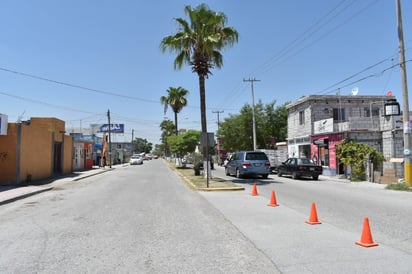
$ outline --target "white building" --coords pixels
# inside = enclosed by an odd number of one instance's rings
[[[343,175],[345,171],[343,166],[336,157],[335,146],[347,138],[372,146],[384,154],[386,160],[378,173],[368,175],[375,181],[382,181],[386,180],[393,181],[403,177],[403,166],[400,162],[403,158],[403,140],[402,115],[393,116],[385,115],[385,111],[393,111],[388,106],[392,104],[399,106],[394,96],[350,96],[328,95],[310,95],[302,98],[286,106],[288,114],[288,135],[287,140],[289,157],[305,157],[310,158],[323,166],[325,175]]]

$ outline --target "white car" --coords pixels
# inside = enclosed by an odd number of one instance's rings
[[[143,158],[139,155],[133,155],[130,159],[129,163],[131,164],[129,165],[139,165],[143,164]]]

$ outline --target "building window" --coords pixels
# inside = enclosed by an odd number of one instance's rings
[[[303,125],[305,120],[305,118],[304,111],[300,111],[299,114],[299,125]]]
[[[345,121],[345,109],[341,108],[334,108],[333,111],[333,120],[338,122],[342,122]]]
[[[371,117],[371,108],[369,108],[365,107],[364,110],[364,117]],[[372,116],[377,117],[379,116],[379,108],[375,107],[373,108],[372,109]]]

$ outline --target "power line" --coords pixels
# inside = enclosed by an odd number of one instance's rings
[[[39,80],[50,82],[57,84],[66,86],[82,90],[91,91],[96,93],[114,96],[124,98],[140,101],[154,103],[159,103],[159,101],[156,101],[137,97],[106,91],[82,86],[65,82],[55,80],[38,76],[26,73],[13,70],[2,67],[0,67],[0,70],[8,72],[27,77]]]
[[[400,64],[398,63],[386,68],[379,72],[372,74],[366,76],[354,81],[339,87],[333,90],[326,92],[322,93],[325,94],[326,94],[334,92],[334,91],[342,89],[346,87],[351,86],[357,83],[361,82],[365,80],[373,77],[377,77],[394,68],[399,66]],[[408,59],[410,60],[405,61],[405,63],[412,61],[412,59]]]
[[[357,72],[354,74],[330,86],[319,92],[320,94],[327,90],[328,90],[336,86],[349,80],[361,74],[362,73],[371,69],[389,60],[390,59],[385,59],[383,60],[382,60],[358,72]]]
[[[303,32],[303,33],[299,35],[291,42],[284,47],[267,61],[257,68],[254,74],[259,70],[263,71],[262,74],[272,69],[278,61],[286,56],[301,44],[307,40],[322,29],[326,24],[333,20],[337,18],[337,16],[346,10],[350,6],[355,2],[354,0],[342,9],[336,13],[333,13],[347,0],[343,0],[334,7],[329,11]],[[321,22],[326,20],[325,24]]]
[[[318,42],[326,37],[351,20],[358,16],[378,1],[379,0],[373,0],[357,12],[345,20],[310,43],[305,45],[303,43],[317,33],[333,20],[334,20],[357,1],[353,0],[346,5],[342,5],[348,0],[342,0],[335,6],[313,24],[294,40],[273,56],[254,70],[251,74],[258,74],[258,72],[264,74],[270,71],[277,65],[282,63]],[[239,98],[238,94],[245,89],[238,88],[239,84],[238,84],[227,97],[234,98]],[[299,49],[300,45],[304,46]],[[233,103],[232,99],[231,103]]]
[[[379,0],[375,0],[374,2],[369,4],[365,7],[341,23],[337,25],[333,28],[331,29],[327,32],[323,34],[315,40],[310,43],[303,46],[304,47],[297,50],[298,51],[292,52],[292,50],[297,46],[293,46],[284,56],[280,56],[280,57],[276,59],[277,63],[275,62],[268,68],[262,72],[262,74],[266,73],[273,69],[276,65],[280,64],[293,57],[317,43],[336,31],[339,28],[346,24],[353,19],[366,10],[375,3]],[[306,41],[307,39],[306,37],[302,42]]]
[[[40,101],[23,97],[15,95],[10,94],[5,92],[1,92],[0,90],[0,94],[10,97],[16,98],[17,99],[34,103],[43,105],[54,108],[62,109],[75,112],[80,112],[90,114],[97,114],[92,112],[91,112],[67,107],[59,105],[55,105]]]
[[[129,99],[137,101],[141,101],[145,102],[150,103],[160,104],[160,99],[159,101],[142,98],[118,93],[91,88],[82,86],[61,81],[59,81],[26,73],[13,70],[2,67],[0,67],[0,70],[7,72],[34,79],[49,82],[82,90],[87,91],[89,91],[101,94],[113,96],[121,98]],[[200,106],[187,105],[186,107],[196,109],[200,109]],[[26,98],[23,100],[30,101],[34,101],[34,100]],[[39,101],[36,101],[45,104],[48,104]],[[22,99],[23,97],[19,98]],[[4,94],[7,95],[9,94]]]

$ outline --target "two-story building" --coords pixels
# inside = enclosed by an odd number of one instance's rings
[[[403,140],[402,117],[398,115],[385,115],[384,111],[389,102],[395,102],[396,98],[392,96],[351,96],[329,95],[310,95],[302,98],[286,106],[288,114],[288,135],[287,140],[289,157],[306,157],[323,166],[325,175],[342,175],[347,172],[336,156],[335,146],[347,138],[372,146],[384,154],[386,160],[380,170],[379,174],[368,174],[374,181],[379,181],[384,174],[388,175],[392,181],[403,176],[403,168],[402,161],[397,160],[403,158]]]

